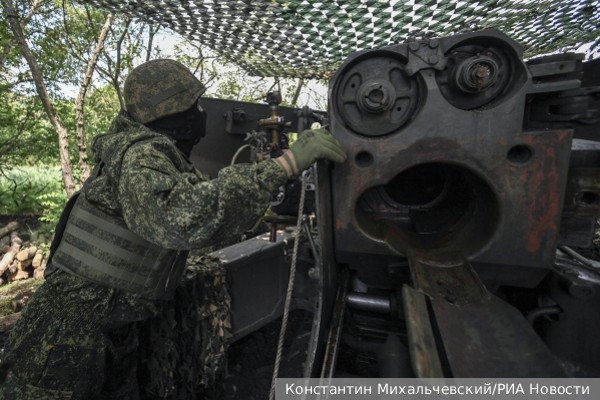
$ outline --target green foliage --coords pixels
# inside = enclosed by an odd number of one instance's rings
[[[174,58],[188,66],[205,85],[208,89],[204,96],[232,100],[261,103],[265,101],[266,95],[269,91],[280,90],[282,94],[282,106],[300,107],[307,105],[319,110],[325,110],[327,106],[327,101],[324,94],[327,82],[314,80],[306,82],[303,86],[296,104],[292,104],[299,82],[295,79],[286,79],[274,77],[268,78],[254,76],[221,57],[216,56],[211,50],[201,48],[182,38],[174,47]]]
[[[111,85],[104,85],[93,90],[87,95],[85,105],[85,119],[86,143],[91,144],[94,137],[108,130],[112,121],[119,110],[119,103],[116,91]]]
[[[57,137],[35,89],[28,66],[7,24],[0,24],[0,145],[0,214],[33,213],[39,215],[41,220],[53,226],[58,219],[66,200],[59,167],[45,167],[59,164]],[[54,0],[44,1],[36,12],[29,15],[31,2],[26,0],[14,0],[18,16],[30,15],[21,21],[29,45],[42,69],[44,82],[49,90],[52,103],[68,131],[71,159],[76,167],[77,153],[75,114],[75,98],[90,56],[108,13],[83,4]],[[89,161],[93,164],[91,145],[94,137],[107,131],[120,106],[120,89],[129,70],[138,65],[146,58],[149,25],[131,21],[122,15],[116,15],[85,98],[84,129]],[[209,96],[246,101],[262,102],[269,90],[282,89],[286,106],[294,95],[297,81],[252,77],[205,49],[183,40],[176,40],[172,48],[160,47],[160,33],[155,40],[150,58],[173,57],[187,64],[207,86]],[[174,48],[175,56],[168,52]]]
[[[58,160],[58,147],[55,131],[48,120],[38,97],[14,92],[3,93],[3,100],[0,104],[0,162],[0,168],[9,168],[16,165],[30,165],[40,163],[56,164]],[[55,103],[56,109],[65,116],[63,123],[70,129],[74,129],[74,103],[62,100]]]
[[[47,223],[52,226],[56,225],[60,217],[62,211],[67,199],[64,190],[61,189],[60,191],[54,191],[41,194],[35,198],[39,201],[39,203],[42,208],[41,214],[39,218],[41,222]]]
[[[0,102],[0,169],[4,169],[19,165],[54,164],[59,163],[58,152],[58,145],[54,129],[49,122],[38,97],[9,92],[4,94],[4,101]],[[91,143],[93,137],[108,130],[111,122],[119,108],[116,92],[112,86],[106,85],[90,92],[85,105],[86,143]],[[70,138],[70,147],[72,160],[77,160],[77,148],[75,134],[75,105],[73,101],[62,100],[55,102],[55,107],[63,118],[63,123],[72,134]],[[92,151],[88,148],[89,157]]]
[[[0,214],[12,215],[17,214],[41,214],[46,222],[55,222],[55,214],[60,212],[66,201],[66,197],[61,178],[60,167],[50,167],[43,165],[37,166],[22,166],[3,171],[0,177]]]
[[[58,219],[66,200],[60,167],[45,167],[59,164],[58,143],[55,130],[50,123],[34,85],[28,65],[7,24],[0,24],[0,94],[3,100],[0,104],[0,214],[37,214],[46,226],[53,226]],[[106,12],[75,3],[52,0],[39,3],[40,7],[31,13],[31,1],[13,0],[16,12],[19,17],[29,46],[42,70],[44,84],[49,92],[52,104],[69,134],[69,146],[74,166],[79,158],[75,132],[75,97],[91,54],[96,45],[99,32],[107,17]],[[106,131],[119,108],[118,89],[135,59],[140,57],[144,51],[143,34],[146,24],[132,23],[125,17],[117,16],[114,21],[99,60],[92,84],[88,89],[85,104],[84,130],[89,160],[91,155],[91,140],[97,135]],[[78,169],[74,167],[74,175],[78,175]]]

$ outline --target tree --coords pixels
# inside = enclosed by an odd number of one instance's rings
[[[85,72],[83,78],[76,101],[77,138],[79,154],[80,176],[80,180],[83,182],[90,176],[90,170],[87,161],[87,155],[84,131],[84,106],[86,94],[90,85],[93,74],[101,51],[102,51],[107,35],[112,23],[114,15],[109,13],[98,38],[97,45],[92,53]]]
[[[59,145],[59,153],[63,181],[69,198],[75,191],[75,183],[69,153],[68,132],[56,110],[46,88],[42,71],[36,57],[33,53],[25,37],[22,23],[24,22],[11,0],[0,0],[4,10],[4,15],[13,34],[16,42],[27,62],[38,94],[44,107],[45,111],[57,134]]]
[[[113,25],[114,15],[65,1],[44,1],[20,2],[16,0],[0,0],[9,30],[0,29],[0,72],[7,82],[0,90],[25,95],[34,87],[48,119],[54,128],[59,145],[58,150],[64,184],[68,197],[77,189],[76,175],[71,162],[74,153],[69,149],[75,142],[75,135],[69,135],[69,124],[62,121],[75,119],[80,181],[85,180],[89,174],[87,155],[84,108],[86,96],[95,89],[92,81],[95,75],[110,83],[118,95],[119,104],[123,107],[121,90],[122,78],[132,66],[134,61],[144,50],[144,32],[148,28],[150,37],[145,57],[152,57],[152,37],[159,30],[144,23],[133,23],[129,18],[118,18],[118,27]],[[75,106],[75,115],[59,113],[56,104],[65,100],[64,89],[75,86],[79,88]],[[0,138],[0,143],[6,143],[6,139]]]
[[[283,95],[282,105],[294,107],[302,107],[309,102],[322,111],[327,108],[327,101],[323,90],[319,94],[314,88],[319,85],[322,89],[326,86],[326,82],[316,81],[307,81],[303,79],[294,79],[274,77],[261,77],[253,76],[235,66],[223,58],[216,55],[210,50],[197,45],[186,40],[182,39],[175,47],[173,56],[179,61],[186,65],[194,72],[207,88],[206,96],[210,96],[225,99],[252,102],[264,102],[267,92],[274,90],[280,90]]]
[[[158,47],[163,31],[156,26],[115,15],[67,0],[0,0],[8,24],[0,25],[0,81],[0,93],[6,101],[0,104],[0,116],[3,122],[0,128],[0,168],[9,160],[19,163],[41,161],[55,165],[57,158],[62,165],[63,181],[69,196],[89,173],[87,143],[97,134],[106,130],[118,108],[125,108],[121,89],[124,78],[134,66],[146,60],[164,56]],[[284,93],[284,105],[296,105],[306,100],[307,88],[303,81],[253,77],[233,66],[203,47],[181,40],[172,56],[187,64],[208,87],[209,96],[247,101],[263,101],[268,90],[281,89]],[[27,156],[25,149],[34,145],[36,157]],[[53,134],[57,139],[51,140],[49,134]]]

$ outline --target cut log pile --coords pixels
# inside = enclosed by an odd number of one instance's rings
[[[47,255],[43,250],[28,242],[21,240],[18,231],[19,226],[17,222],[10,222],[5,226],[0,228],[0,285],[10,282],[32,278],[42,278],[46,267]]]

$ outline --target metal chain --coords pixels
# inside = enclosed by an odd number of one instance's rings
[[[287,327],[289,312],[294,284],[298,252],[301,232],[303,219],[304,208],[306,188],[306,181],[304,176],[300,176],[301,190],[296,228],[296,237],[294,241],[293,250],[288,283],[285,302],[276,355],[270,391],[269,399],[274,400],[275,396],[275,384],[279,371],[281,360],[285,335]]]

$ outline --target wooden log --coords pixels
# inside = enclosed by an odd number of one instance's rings
[[[0,229],[0,237],[2,237],[11,233],[17,229],[18,229],[19,225],[18,222],[14,221],[13,221],[11,222],[10,222],[5,226],[1,228]]]
[[[33,268],[37,268],[41,266],[43,258],[44,258],[44,254],[43,250],[39,249],[38,249],[32,261],[32,264]]]
[[[12,275],[17,274],[15,273],[19,270],[18,267],[18,263],[20,263],[16,260],[13,260],[8,269],[7,269],[9,276]]]
[[[4,274],[5,272],[10,266],[14,260],[16,255],[19,251],[21,246],[22,241],[14,231],[11,234],[11,246],[9,250],[3,257],[0,261],[0,276]]]
[[[32,265],[32,259],[27,259],[24,261],[17,261],[17,266],[18,270],[25,270]]]
[[[16,254],[16,258],[17,260],[22,262],[33,258],[35,255],[37,251],[37,247],[35,246],[31,246],[27,248],[20,251]]]
[[[43,279],[47,263],[48,257],[44,257],[40,266],[39,267],[34,269],[33,276],[36,279]]]
[[[44,277],[45,268],[35,268],[33,272],[33,278],[38,279],[43,279]]]
[[[11,274],[10,276],[10,280],[12,281],[16,281],[28,279],[30,278],[29,272],[22,270],[17,270],[15,274]]]

